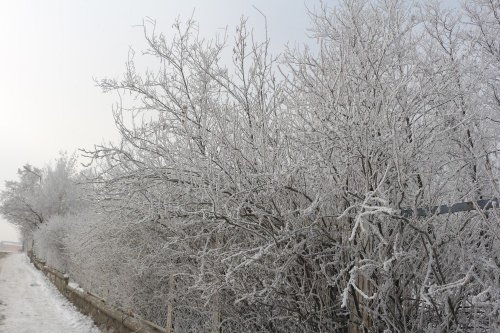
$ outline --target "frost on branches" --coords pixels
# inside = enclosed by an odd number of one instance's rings
[[[459,10],[447,10],[432,2],[416,6],[407,1],[345,1],[335,8],[325,5],[311,16],[314,48],[288,49],[278,57],[270,54],[268,37],[258,40],[243,19],[233,36],[221,36],[211,41],[199,38],[196,22],[177,23],[167,35],[157,33],[151,21],[144,24],[147,53],[159,64],[143,73],[137,69],[131,53],[123,79],[104,79],[98,83],[105,92],[118,92],[120,102],[112,112],[123,140],[118,144],[102,145],[84,152],[92,161],[85,189],[92,201],[92,208],[46,221],[36,234],[58,235],[65,267],[81,286],[164,326],[171,305],[174,331],[209,331],[215,326],[223,332],[488,332],[500,328],[500,220],[497,209],[417,218],[402,215],[401,210],[489,198],[499,197],[498,125],[500,121],[500,2],[475,0]]]

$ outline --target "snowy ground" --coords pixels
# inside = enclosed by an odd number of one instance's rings
[[[95,326],[91,319],[78,312],[71,303],[67,301],[43,275],[30,264],[28,258],[23,254],[11,254],[0,258],[0,332],[11,333],[11,332],[22,333],[96,333],[100,332]]]

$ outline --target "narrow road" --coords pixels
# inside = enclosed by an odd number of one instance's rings
[[[0,299],[0,330],[3,325],[3,324],[5,317],[2,313],[3,306],[3,302],[1,296]],[[0,252],[0,275],[1,277],[2,264],[3,258],[8,254]],[[2,280],[0,277],[0,285],[1,287]]]
[[[91,319],[78,312],[57,290],[45,277],[45,276],[31,265],[25,254],[14,254],[4,255],[0,254],[0,332],[32,333],[99,333],[100,331],[96,328]]]

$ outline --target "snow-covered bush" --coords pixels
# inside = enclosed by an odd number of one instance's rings
[[[35,255],[40,259],[45,260],[48,265],[62,272],[67,272],[68,258],[64,242],[64,240],[68,233],[69,226],[66,222],[66,218],[58,215],[52,217],[49,221],[42,224],[33,234],[34,245],[33,250]]]

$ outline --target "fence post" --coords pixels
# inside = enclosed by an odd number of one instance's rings
[[[172,331],[172,322],[173,302],[174,282],[174,278],[173,274],[170,274],[169,279],[169,287],[167,311],[167,315],[166,328],[165,332],[167,333],[171,333]]]
[[[217,293],[214,298],[214,310],[212,314],[212,321],[213,325],[212,329],[212,333],[219,333],[220,331],[220,312],[219,301],[219,297],[218,293]],[[215,235],[215,246],[217,250],[218,248],[219,250],[221,241],[220,240],[220,236],[218,232]]]
[[[219,328],[220,324],[220,314],[217,308],[216,311],[213,311],[212,316],[212,322],[213,324],[212,333],[218,333],[220,332]]]

